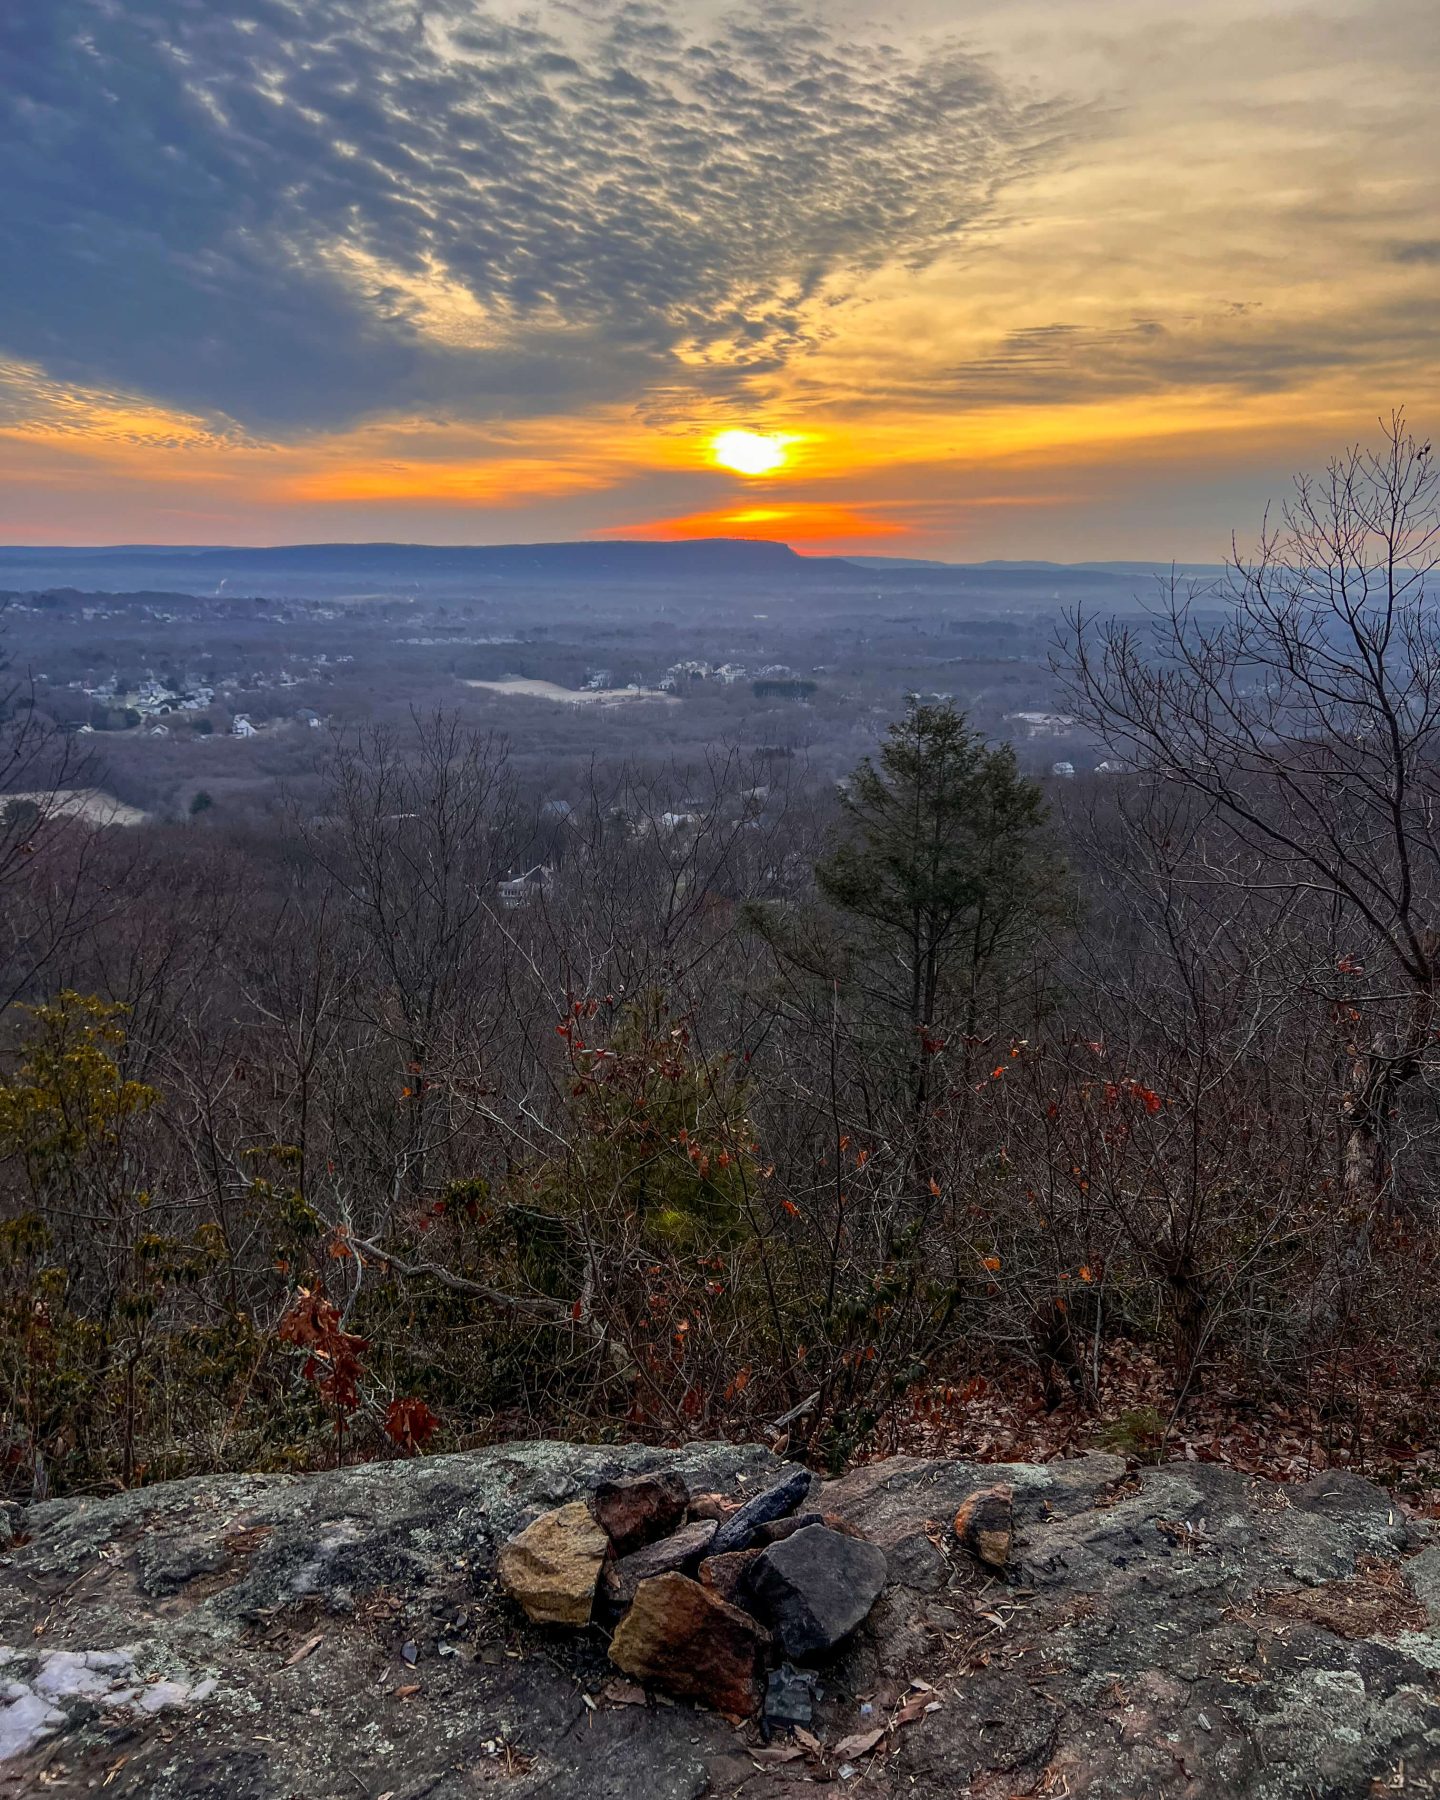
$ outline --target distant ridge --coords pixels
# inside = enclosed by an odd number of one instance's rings
[[[1123,560],[1064,562],[1046,559],[988,559],[970,564],[950,560],[858,555],[852,555],[847,559],[858,566],[880,572],[887,570],[944,570],[1006,574],[1087,574],[1125,576],[1165,574],[1172,568],[1180,575],[1214,576],[1225,572],[1224,564],[1177,562],[1173,564],[1138,560]]]
[[[725,538],[683,540],[609,539],[456,546],[386,542],[252,546],[0,546],[0,591],[30,592],[59,590],[351,599],[404,596],[413,589],[460,601],[517,590],[532,592],[621,585],[664,590],[665,604],[747,594],[819,597],[867,594],[875,601],[983,605],[1028,612],[1069,605],[1132,607],[1171,571],[1162,565],[996,561],[969,564],[926,559],[820,556],[801,553],[780,541]],[[1208,584],[1220,571],[1177,564],[1176,573]]]
[[[564,579],[568,581],[715,577],[781,579],[789,582],[858,580],[862,573],[843,558],[801,556],[784,543],[750,539],[713,538],[675,541],[635,540],[578,540],[515,545],[446,546],[397,543],[329,543],[250,547],[135,545],[78,548],[0,547],[0,571],[15,567],[76,569],[95,564],[133,568],[159,568],[210,579],[283,574],[353,578],[452,575],[494,580]]]

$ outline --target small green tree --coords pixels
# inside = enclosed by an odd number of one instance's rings
[[[890,727],[877,759],[863,760],[841,793],[847,835],[815,868],[817,888],[834,912],[833,929],[840,940],[822,969],[831,976],[840,970],[872,1012],[901,1026],[908,1038],[911,1101],[918,1111],[927,1104],[932,1058],[948,1028],[974,1036],[983,1023],[986,1002],[1031,951],[1042,924],[1068,910],[1068,880],[1048,840],[1046,804],[1038,784],[1021,774],[1009,745],[991,746],[950,703],[923,703],[912,695],[903,716]]]
[[[922,703],[912,695],[902,718],[890,727],[877,764],[865,758],[842,793],[842,807],[853,834],[815,868],[819,890],[881,951],[880,965],[899,975],[881,990],[916,1029],[935,1020],[946,983],[958,974],[972,1025],[976,995],[999,959],[1030,944],[1038,918],[1053,909],[1057,866],[1043,839],[1048,811],[1038,784],[1020,774],[1011,746],[990,747],[950,703]]]

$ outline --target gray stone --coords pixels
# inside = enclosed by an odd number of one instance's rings
[[[1432,1627],[1440,1626],[1440,1544],[1428,1548],[1406,1562],[1404,1566],[1405,1578],[1420,1605],[1424,1608]]]
[[[765,1548],[809,1526],[826,1523],[824,1516],[818,1512],[807,1511],[802,1513],[793,1513],[787,1517],[773,1520],[756,1528],[751,1537],[751,1547]]]
[[[607,1599],[617,1605],[627,1605],[632,1601],[641,1582],[661,1574],[677,1570],[687,1572],[694,1568],[705,1554],[717,1528],[714,1521],[698,1520],[683,1526],[675,1533],[607,1565],[602,1576],[602,1591]]]
[[[758,1528],[793,1512],[807,1496],[813,1479],[806,1469],[797,1469],[782,1481],[758,1494],[727,1519],[721,1522],[711,1546],[711,1554],[716,1556],[748,1548]]]
[[[885,1585],[887,1570],[885,1553],[878,1547],[818,1525],[811,1526],[766,1549],[749,1574],[750,1607],[771,1630],[779,1649],[791,1659],[813,1658],[834,1648],[863,1621]]]
[[[769,1672],[762,1710],[762,1723],[767,1728],[776,1725],[809,1727],[813,1720],[816,1701],[817,1676],[814,1671],[798,1670],[787,1661]]]

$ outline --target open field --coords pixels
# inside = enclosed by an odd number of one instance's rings
[[[0,811],[18,803],[31,803],[49,816],[79,817],[90,824],[133,826],[144,823],[147,816],[144,811],[126,804],[107,792],[95,787],[51,792],[14,793],[0,796]]]
[[[674,697],[657,689],[637,687],[596,689],[569,689],[549,681],[516,677],[499,680],[465,680],[465,686],[514,697],[546,699],[557,703],[614,705],[639,701],[660,701],[672,706],[679,703]]]

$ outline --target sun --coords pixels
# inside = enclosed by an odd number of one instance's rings
[[[784,464],[786,458],[785,439],[742,429],[729,429],[719,433],[711,440],[712,459],[720,466],[747,476],[759,476],[769,474]]]

